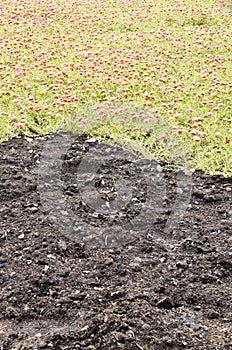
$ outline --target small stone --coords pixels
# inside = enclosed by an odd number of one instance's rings
[[[36,335],[35,333],[35,337],[39,338],[40,337],[43,335],[41,333],[37,333]]]
[[[32,213],[36,213],[38,210],[38,208],[36,207],[30,207],[26,209]]]
[[[50,266],[46,265],[45,266],[43,270],[45,273],[48,271],[49,267]]]
[[[172,309],[174,307],[174,303],[173,302],[170,298],[166,297],[162,299],[157,303],[157,307],[161,309],[161,308],[166,309]]]
[[[93,138],[89,138],[91,139],[88,139],[84,142],[89,143],[93,143],[97,141],[97,139]]]
[[[64,250],[63,251],[67,250],[67,246],[65,241],[59,241],[58,245],[60,249]]]

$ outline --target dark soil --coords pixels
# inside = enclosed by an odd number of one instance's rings
[[[133,350],[176,349],[232,349],[232,229],[232,179],[204,175],[199,172],[194,173],[191,199],[187,209],[177,228],[171,233],[165,233],[164,229],[176,192],[176,174],[169,171],[164,172],[168,198],[163,200],[163,210],[151,229],[125,245],[106,249],[95,248],[81,242],[67,238],[48,217],[48,213],[42,204],[38,184],[38,167],[45,138],[27,139],[20,137],[0,145],[1,160],[0,165],[0,217],[1,221],[0,234],[1,249],[0,254],[0,349],[93,349],[106,350],[129,349]],[[110,190],[112,186],[112,176],[120,176],[132,185],[134,202],[138,203],[137,207],[129,204],[118,217],[96,216],[80,197],[75,182],[75,171],[82,157],[94,143],[86,142],[87,136],[80,136],[75,139],[63,162],[62,169],[62,179],[65,184],[64,191],[67,207],[92,227],[109,227],[137,215],[146,198],[146,185],[133,164],[127,160],[103,165],[99,171],[100,181],[96,182],[97,190],[108,197],[109,204],[118,194]]]

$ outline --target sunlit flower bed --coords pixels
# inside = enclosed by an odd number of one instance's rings
[[[163,119],[170,123],[172,130],[183,142],[189,153],[193,167],[215,174],[231,175],[232,161],[232,102],[231,98],[232,76],[232,16],[230,1],[222,2],[209,0],[205,1],[103,0],[92,1],[52,0],[2,0],[0,7],[0,136],[3,141],[21,133],[28,135],[46,134],[54,130],[67,118],[73,117],[77,120],[80,130],[90,124],[102,135],[102,130],[114,137],[116,122],[104,124],[98,114],[88,114],[84,117],[77,117],[83,107],[107,103],[133,104],[146,107],[151,117],[142,119],[129,117],[121,123],[124,127],[118,128],[122,139],[130,139],[135,131],[146,137],[148,130],[154,130],[154,120]]]

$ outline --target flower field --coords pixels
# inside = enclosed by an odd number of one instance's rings
[[[152,151],[152,146],[156,140],[153,131],[158,120],[164,120],[171,126],[172,132],[180,139],[188,153],[192,166],[212,175],[217,174],[232,176],[232,98],[231,94],[232,82],[232,22],[231,2],[208,1],[124,0],[126,1],[100,0],[77,1],[71,0],[50,1],[40,0],[2,0],[0,7],[0,138],[2,142],[19,134],[30,136],[50,133],[56,129],[66,120],[76,119],[78,131],[86,131],[103,136],[119,137],[127,142],[134,138]],[[124,115],[120,118],[113,115],[102,116],[98,113],[82,113],[84,108],[108,103],[142,106],[147,112],[142,115]]]

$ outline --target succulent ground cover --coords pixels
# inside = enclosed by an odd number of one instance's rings
[[[68,117],[77,121],[76,128],[81,132],[84,128],[98,135],[116,137],[127,140],[136,137],[140,143],[151,149],[155,138],[152,133],[147,142],[147,132],[155,128],[154,120],[161,119],[170,123],[173,132],[179,136],[188,151],[192,166],[212,174],[229,174],[232,160],[231,143],[232,122],[231,87],[231,38],[232,34],[231,1],[149,1],[58,1],[29,0],[21,1],[1,1],[0,16],[0,78],[0,136],[2,141],[19,134],[32,135],[45,134],[54,130]],[[96,114],[89,116],[82,112],[82,108],[108,102],[126,104],[130,103],[146,107],[152,113],[150,118],[132,118],[126,115],[116,120],[111,114],[102,118]]]

